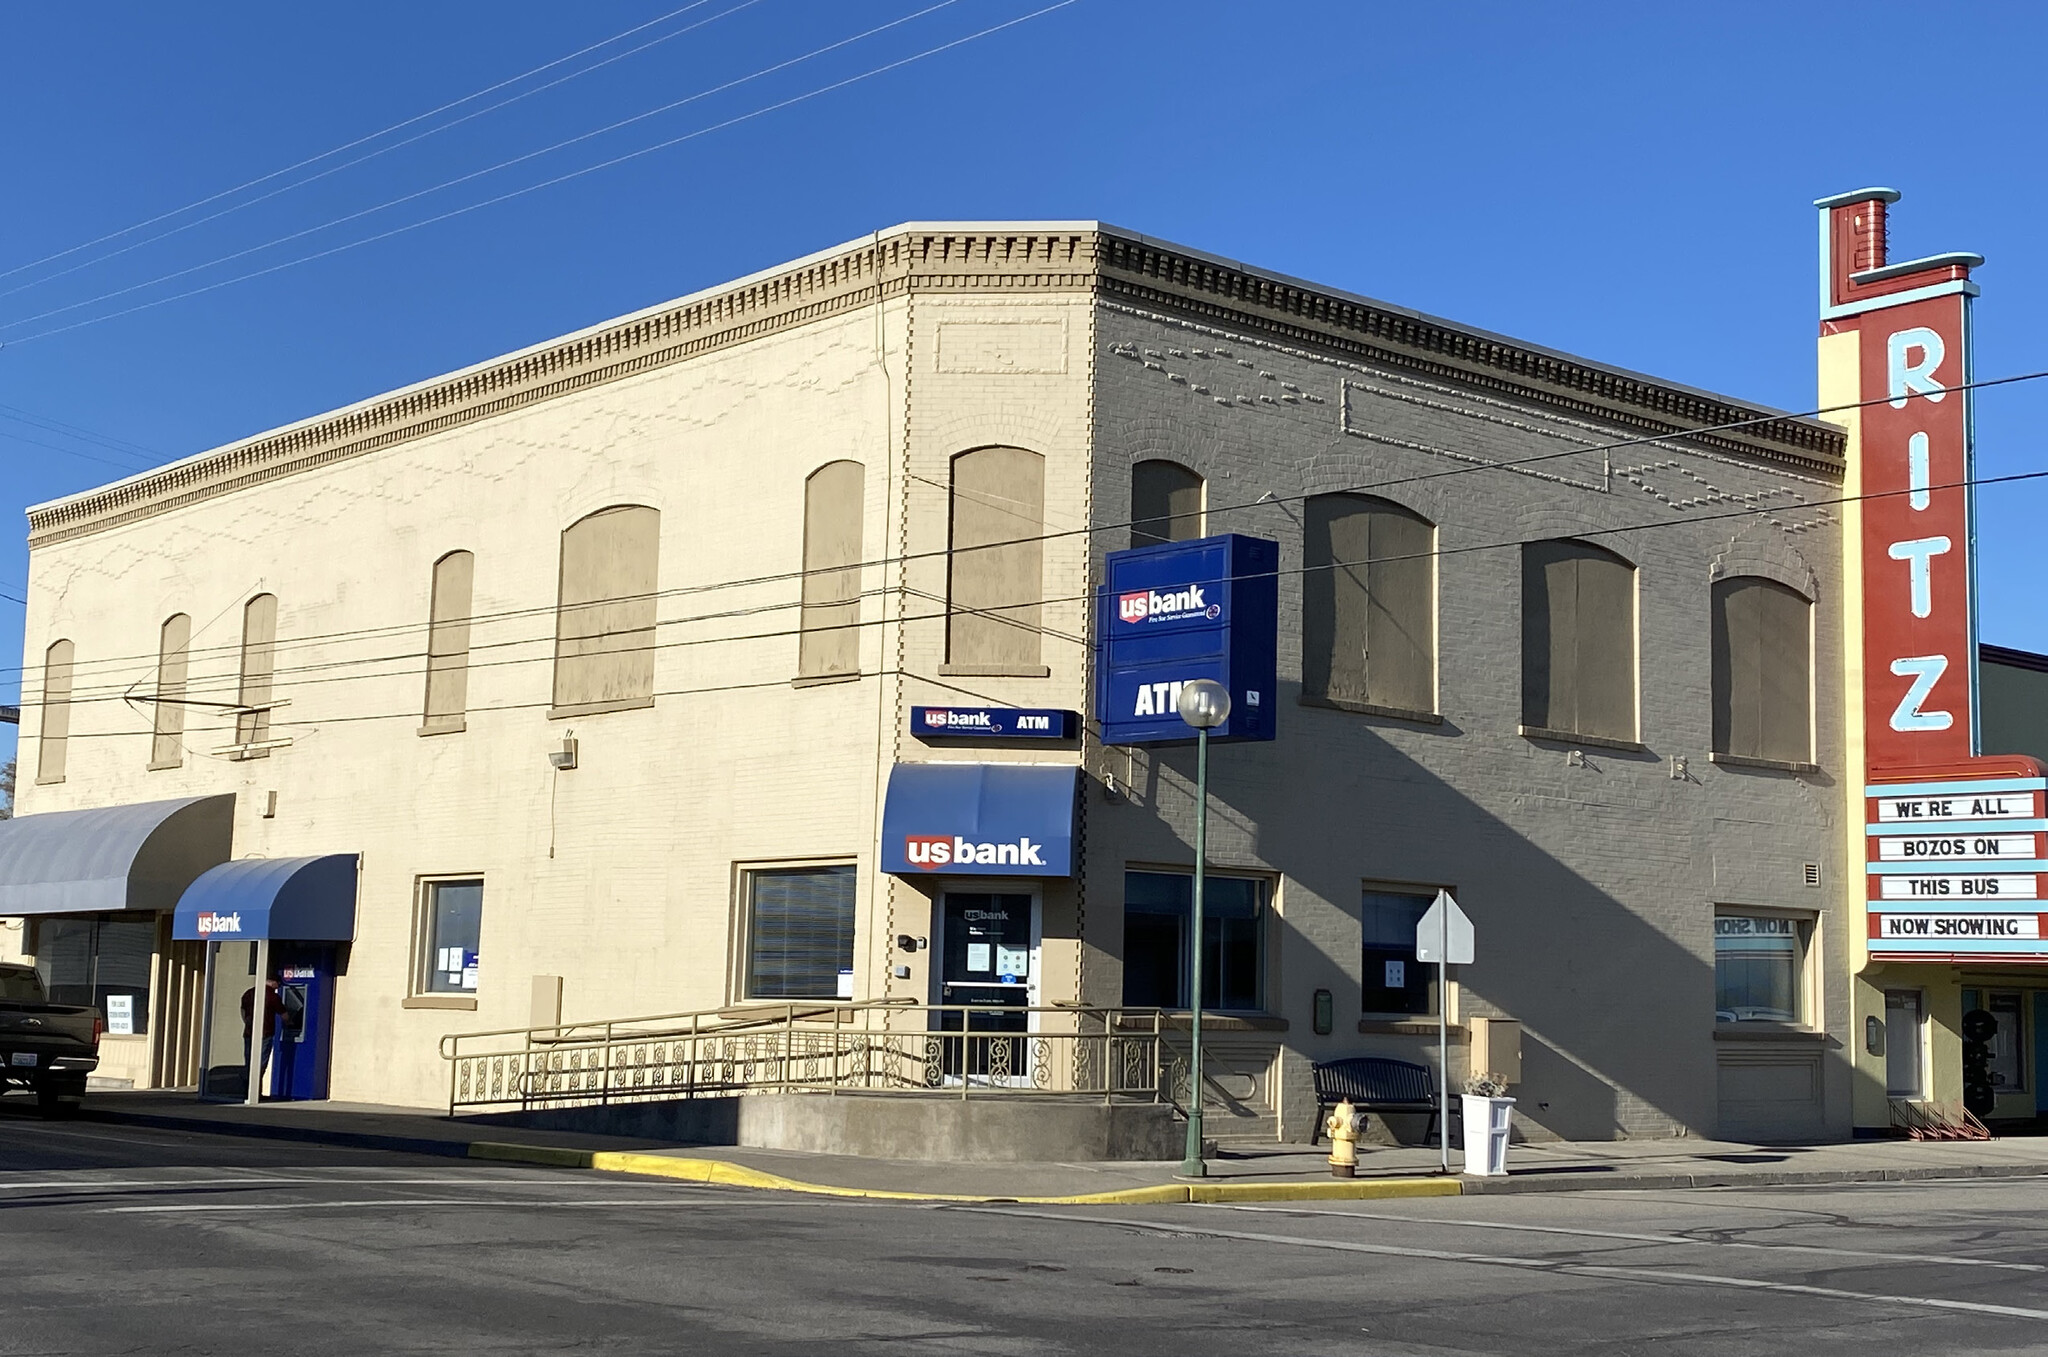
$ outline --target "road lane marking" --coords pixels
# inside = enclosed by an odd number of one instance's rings
[[[686,1198],[636,1199],[504,1200],[469,1198],[429,1199],[398,1198],[278,1203],[190,1203],[99,1208],[98,1214],[218,1214],[288,1211],[295,1212],[334,1209],[484,1207],[527,1209],[637,1207],[664,1207],[675,1208],[711,1206],[786,1207],[791,1203],[744,1198],[693,1197]]]
[[[1223,1204],[1204,1208],[1290,1215],[1310,1215],[1374,1220],[1426,1226],[1441,1226],[1562,1235],[1661,1244],[1809,1253],[1902,1262],[1979,1267],[2039,1273],[2048,1271],[2048,1266],[1940,1254],[1909,1254],[1811,1245],[1711,1240],[1679,1235],[1640,1233],[1528,1224],[1417,1217],[1374,1212]]]
[[[192,1179],[27,1181],[17,1182],[0,1180],[0,1191],[46,1190],[84,1192],[114,1189],[150,1189],[172,1191],[200,1187],[248,1186],[330,1186],[400,1185],[499,1186],[555,1188],[565,1185],[564,1178],[513,1178],[471,1177],[396,1178],[265,1176]]]
[[[1461,1263],[1593,1278],[1674,1283],[1802,1295],[1868,1304],[1888,1304],[1911,1308],[1927,1308],[2048,1321],[2048,1310],[1940,1298],[1861,1292],[1836,1288],[1732,1276],[1515,1257],[1219,1229],[1197,1226],[992,1207],[947,1208],[977,1213],[1060,1222],[1088,1223],[1168,1235],[1205,1237],[1383,1256]]]

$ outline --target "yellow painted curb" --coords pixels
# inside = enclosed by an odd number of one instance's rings
[[[1181,1182],[1066,1196],[1019,1197],[927,1193],[840,1186],[795,1180],[730,1161],[638,1152],[595,1152],[558,1147],[481,1141],[469,1145],[470,1158],[656,1177],[721,1186],[862,1199],[979,1204],[1015,1203],[1037,1205],[1128,1205],[1380,1199],[1461,1195],[1462,1182],[1445,1177],[1284,1182]]]
[[[1213,1203],[1360,1200],[1452,1196],[1462,1195],[1463,1182],[1453,1177],[1430,1177],[1426,1178],[1340,1179],[1272,1183],[1223,1181],[1189,1184],[1189,1200],[1196,1203]]]
[[[479,1141],[470,1143],[467,1156],[471,1158],[573,1168],[592,1168],[594,1152],[560,1147]]]

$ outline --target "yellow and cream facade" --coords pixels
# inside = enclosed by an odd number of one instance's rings
[[[1236,531],[1279,543],[1278,738],[1214,751],[1210,840],[1219,948],[1207,986],[1217,1091],[1258,1135],[1306,1138],[1312,1062],[1365,1053],[1432,1059],[1438,1012],[1452,1024],[1454,1082],[1517,1030],[1519,1120],[1530,1136],[1847,1134],[1859,846],[1843,829],[1849,768],[1842,430],[1579,359],[1092,223],[913,224],[32,510],[21,817],[233,793],[234,860],[357,854],[356,920],[335,980],[331,1096],[425,1106],[447,1100],[444,1034],[736,1006],[767,997],[938,1000],[948,891],[1028,897],[1034,1003],[1177,1007],[1193,811],[1191,750],[1104,748],[1094,734],[1094,591],[1105,552],[1140,542]],[[1007,881],[884,872],[877,840],[894,771],[949,760],[1076,769],[1071,871]],[[101,1073],[147,1085],[195,1082],[199,943],[175,942],[164,918],[151,959],[148,1035],[109,1036]],[[844,958],[831,982],[774,980],[757,921],[766,898],[806,899],[850,890],[850,934],[788,943]],[[1079,712],[1076,737],[1004,745],[920,738],[910,708],[960,704]],[[1479,925],[1479,959],[1439,995],[1413,959],[1412,911],[1447,887]],[[0,941],[34,949],[35,919]]]

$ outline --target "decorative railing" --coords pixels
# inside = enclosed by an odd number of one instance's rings
[[[467,1110],[547,1108],[785,1092],[844,1093],[904,1092],[961,1097],[1059,1096],[1154,1102],[1169,1101],[1167,1053],[1162,1038],[1173,1017],[1157,1009],[1027,1008],[816,1002],[771,1005],[444,1036],[439,1049],[450,1065],[450,1114]]]

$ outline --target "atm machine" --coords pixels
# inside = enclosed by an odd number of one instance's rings
[[[328,1096],[337,949],[333,943],[273,943],[272,952],[279,999],[271,1021],[272,1048],[265,1093],[267,1099],[281,1101],[323,1100]]]

